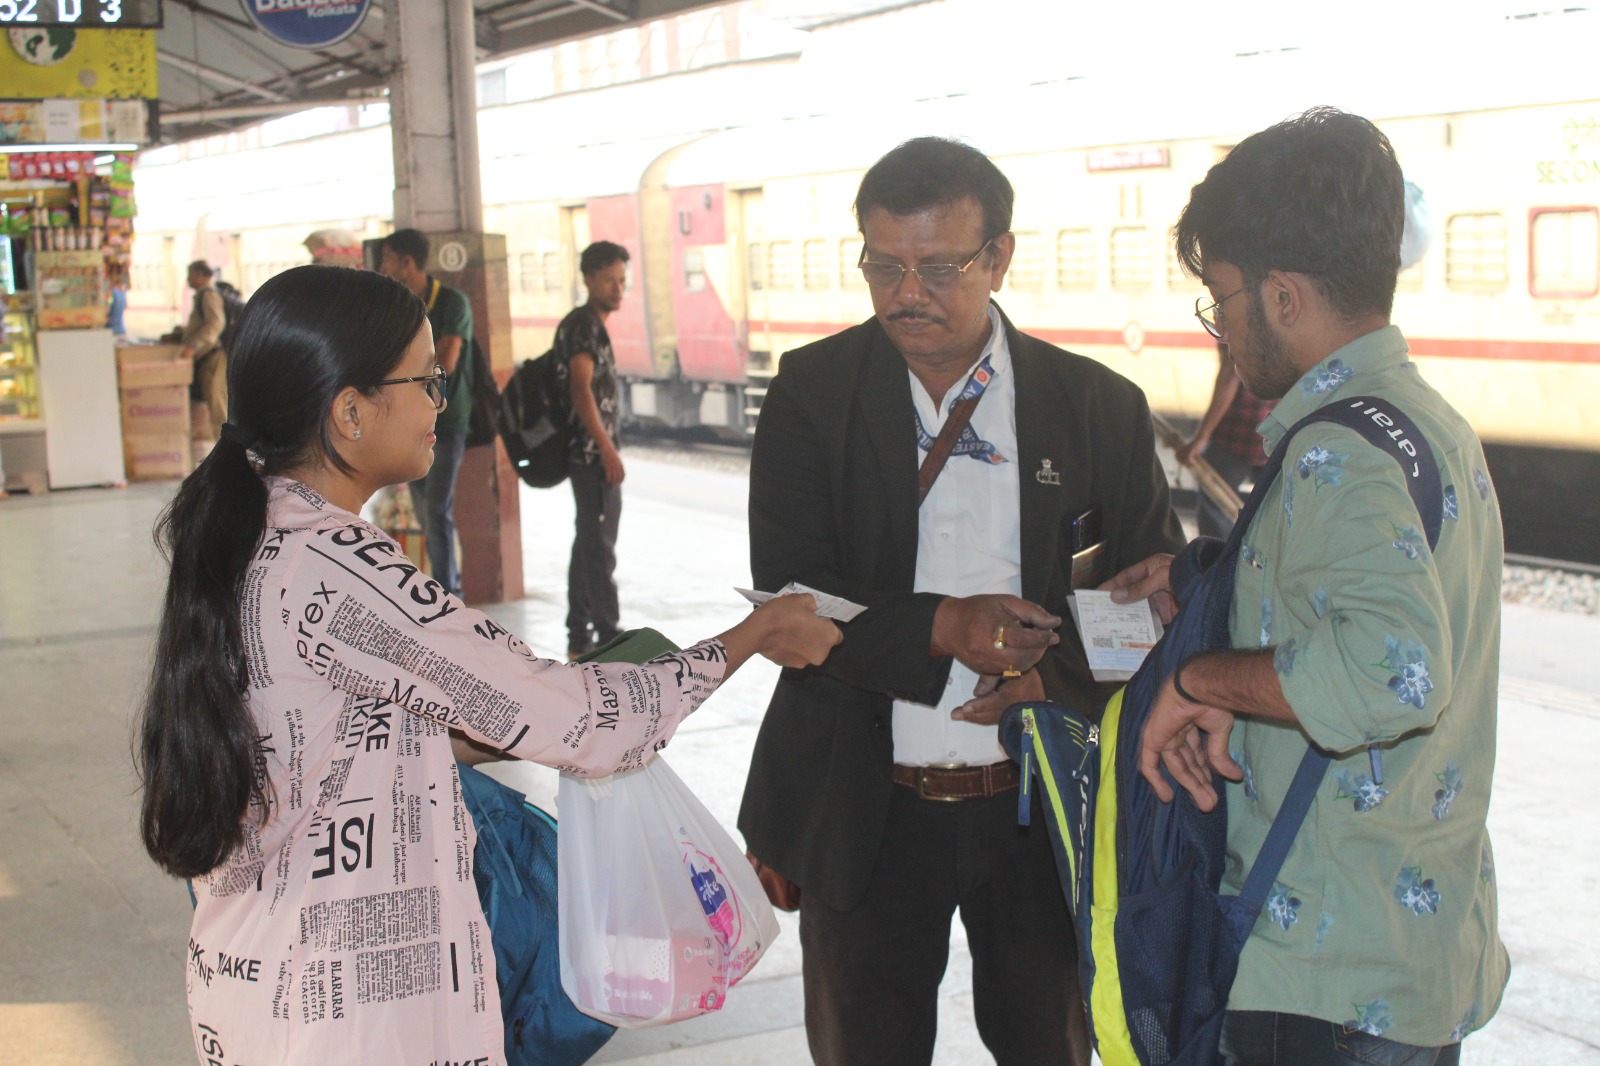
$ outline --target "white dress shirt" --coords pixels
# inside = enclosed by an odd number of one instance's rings
[[[996,308],[990,306],[991,338],[968,372],[936,405],[914,373],[910,376],[913,401],[928,435],[937,437],[971,372],[987,354],[994,374],[969,422],[979,437],[993,445],[1007,461],[997,464],[969,456],[952,454],[919,510],[915,590],[959,597],[985,593],[1021,594],[1020,504],[1014,380],[1008,343]],[[979,675],[956,660],[937,706],[899,700],[893,703],[894,762],[907,765],[984,765],[1006,760],[995,726],[952,720],[949,712],[971,698]],[[918,449],[919,463],[928,459],[913,439],[909,446]]]

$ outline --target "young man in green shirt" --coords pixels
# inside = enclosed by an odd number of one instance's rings
[[[472,341],[472,310],[466,295],[433,279],[425,270],[431,246],[425,234],[410,228],[398,230],[383,239],[379,271],[409,287],[427,305],[437,363],[447,373],[446,406],[438,413],[435,429],[434,463],[426,477],[411,483],[412,498],[422,526],[432,576],[452,594],[461,596],[460,570],[455,555],[454,490],[471,416],[472,392],[472,364],[467,347]]]
[[[1143,772],[1163,796],[1162,764],[1205,810],[1215,805],[1212,769],[1227,779],[1228,861],[1222,890],[1237,893],[1310,741],[1334,759],[1242,954],[1221,1044],[1227,1066],[1319,1066],[1402,1061],[1413,1066],[1454,1066],[1462,1037],[1484,1025],[1499,1005],[1510,965],[1498,933],[1494,866],[1486,824],[1495,755],[1502,539],[1498,506],[1480,443],[1469,425],[1423,380],[1391,315],[1403,225],[1403,184],[1392,146],[1370,121],[1331,109],[1316,109],[1245,139],[1196,186],[1176,230],[1178,256],[1211,293],[1196,304],[1201,321],[1226,344],[1246,388],[1279,404],[1259,427],[1270,451],[1300,418],[1329,403],[1368,395],[1389,400],[1421,428],[1444,484],[1442,533],[1430,551],[1399,464],[1346,427],[1323,421],[1294,434],[1282,470],[1243,539],[1231,609],[1231,648],[1185,661],[1157,698],[1140,746]],[[1119,577],[1131,598],[1164,584],[1163,575],[1136,568]]]

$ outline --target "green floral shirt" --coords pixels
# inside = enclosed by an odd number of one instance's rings
[[[1391,325],[1360,337],[1307,372],[1259,427],[1270,451],[1297,420],[1336,399],[1370,394],[1390,400],[1415,421],[1434,452],[1444,487],[1444,518],[1436,552],[1430,551],[1398,463],[1345,426],[1319,422],[1297,433],[1242,546],[1232,608],[1231,635],[1235,648],[1273,647],[1275,669],[1301,729],[1240,717],[1231,736],[1232,755],[1246,771],[1243,783],[1228,786],[1229,860],[1223,889],[1238,892],[1306,748],[1307,736],[1335,758],[1244,951],[1229,1009],[1277,1011],[1318,1017],[1411,1045],[1451,1044],[1484,1024],[1497,1009],[1509,972],[1508,956],[1498,937],[1494,865],[1486,825],[1495,753],[1503,541],[1498,507],[1479,440],[1461,416],[1421,378],[1399,330]]]

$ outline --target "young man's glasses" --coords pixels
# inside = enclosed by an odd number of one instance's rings
[[[445,402],[446,373],[442,366],[436,365],[429,375],[391,379],[376,382],[375,387],[418,382],[423,383],[426,391],[436,410],[442,410]]]
[[[868,260],[864,246],[857,264],[868,284],[874,288],[885,289],[896,289],[902,282],[906,273],[914,273],[926,288],[933,291],[945,290],[954,286],[993,243],[992,239],[986,243],[964,263],[925,264],[909,268],[897,263]]]
[[[1196,299],[1194,314],[1210,335],[1217,340],[1222,338],[1220,320],[1222,303],[1246,290],[1242,288],[1202,307],[1202,302],[1207,297],[1201,296]]]

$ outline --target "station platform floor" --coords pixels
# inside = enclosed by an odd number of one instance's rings
[[[83,490],[0,500],[0,1059],[77,1066],[161,1066],[195,1062],[182,990],[189,907],[183,887],[160,873],[144,855],[137,836],[137,786],[130,763],[133,714],[146,675],[166,572],[148,532],[172,485],[136,485],[122,490]],[[1600,619],[1508,605],[1505,611],[1498,766],[1491,819],[1501,879],[1502,934],[1513,956],[1514,975],[1498,1016],[1464,1046],[1469,1066],[1600,1065],[1600,807],[1592,796],[1600,740]],[[744,610],[731,587],[747,583],[743,479],[738,473],[630,458],[618,567],[626,625],[653,625],[683,644],[726,628]],[[593,1061],[654,1066],[806,1063],[796,920],[782,915],[783,934],[723,1012],[673,1027],[620,1033]],[[685,725],[664,757],[727,827],[734,821],[751,745],[776,671],[763,661],[746,667]],[[561,649],[565,567],[572,519],[570,492],[522,492],[528,598],[489,611],[542,651]],[[968,957],[957,922],[941,1002],[938,1065],[990,1063],[972,1024]],[[524,765],[507,776],[537,800],[553,797],[553,773]]]

